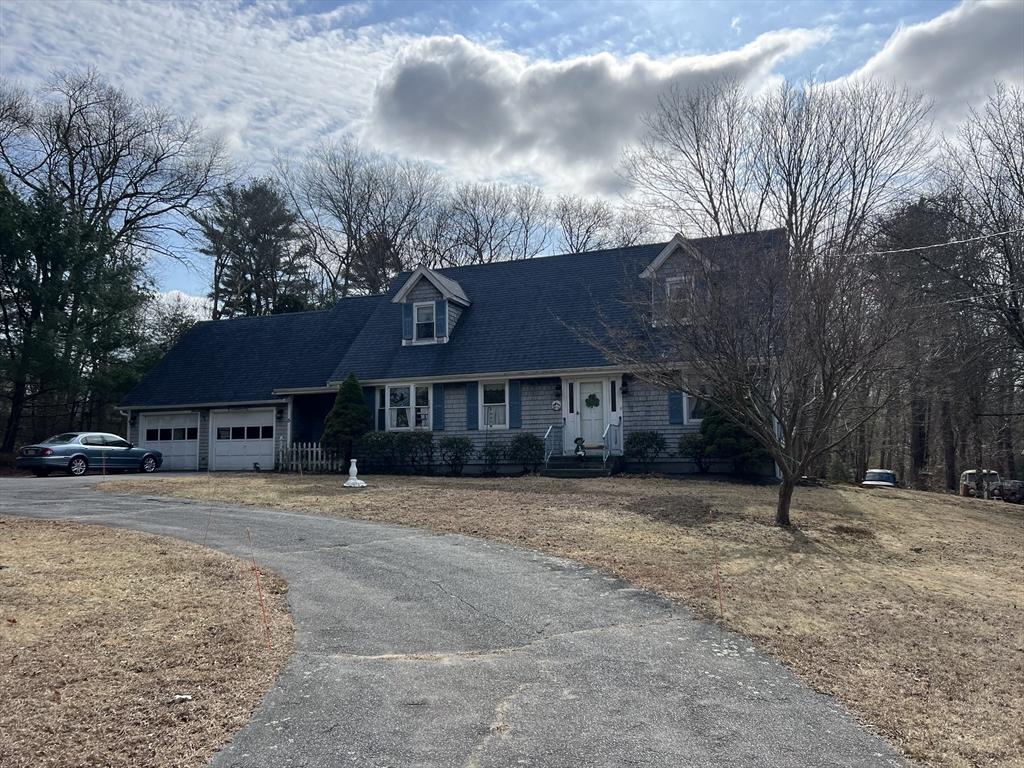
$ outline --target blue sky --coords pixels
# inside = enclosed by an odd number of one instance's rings
[[[639,134],[639,117],[669,84],[695,84],[724,72],[759,89],[783,77],[824,81],[867,76],[904,82],[933,100],[936,128],[948,130],[997,78],[1024,84],[1024,4],[1021,0],[877,2],[489,2],[290,2],[283,0],[160,2],[0,0],[0,73],[31,88],[54,70],[91,66],[135,96],[195,116],[224,140],[233,160],[252,172],[266,171],[277,153],[297,157],[319,142],[352,133],[368,145],[397,155],[429,160],[455,178],[530,180],[555,192],[614,193],[618,155]],[[164,263],[155,270],[162,289],[204,293],[207,270]]]

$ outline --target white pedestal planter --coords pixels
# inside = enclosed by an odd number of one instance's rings
[[[349,473],[349,479],[344,483],[344,487],[351,488],[361,488],[366,487],[367,483],[357,478],[357,469],[356,460],[352,459],[350,464]]]

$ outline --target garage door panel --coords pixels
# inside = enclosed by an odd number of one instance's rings
[[[214,413],[212,417],[212,439],[211,465],[214,470],[230,470],[239,471],[252,470],[257,463],[264,470],[273,469],[275,464],[275,409],[246,409],[234,411]]]
[[[166,470],[196,470],[198,466],[198,430],[199,418],[197,412],[169,414],[142,414],[140,418],[140,447],[160,451],[163,456],[162,468]]]

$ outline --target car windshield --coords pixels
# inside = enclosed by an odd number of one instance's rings
[[[42,444],[67,444],[73,442],[78,437],[78,433],[63,433],[47,438]]]
[[[865,481],[888,482],[895,483],[895,475],[891,472],[868,472],[866,474]]]

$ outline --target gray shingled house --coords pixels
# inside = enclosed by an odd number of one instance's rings
[[[785,232],[775,230],[727,237],[686,240],[679,236],[666,243],[437,270],[422,266],[396,277],[387,294],[343,299],[330,310],[197,323],[122,401],[131,442],[163,451],[165,469],[230,470],[273,467],[281,446],[319,440],[339,383],[352,372],[361,381],[378,430],[431,430],[437,435],[466,435],[479,444],[527,430],[544,439],[548,453],[572,455],[578,436],[593,454],[621,455],[624,435],[637,430],[658,430],[673,448],[683,433],[699,429],[702,402],[683,393],[655,388],[608,361],[577,329],[639,321],[624,301],[627,291],[649,290],[653,302],[685,279],[692,248],[704,253],[785,247]],[[675,460],[676,471],[690,471],[686,461]]]

